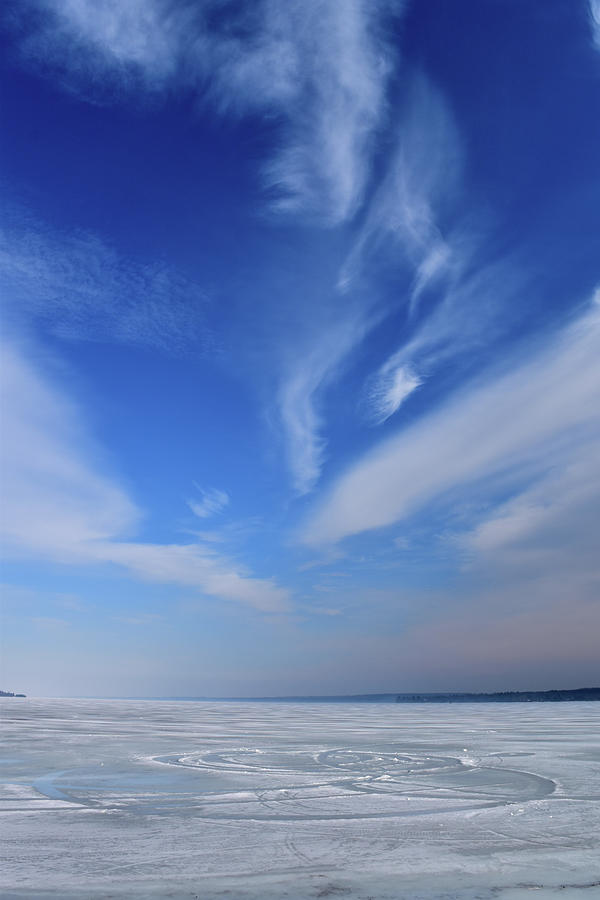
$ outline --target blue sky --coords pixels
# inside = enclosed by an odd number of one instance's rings
[[[222,0],[11,0],[3,5],[2,281],[3,325],[3,688],[41,695],[255,695],[575,687],[598,683],[600,474],[600,9],[597,0],[459,0],[455,3],[382,0],[259,0],[252,4]]]

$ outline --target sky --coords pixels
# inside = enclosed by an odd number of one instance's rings
[[[2,247],[2,689],[42,696],[268,696],[383,692],[570,688],[600,684],[600,4],[597,0],[285,0],[6,0],[2,5]]]

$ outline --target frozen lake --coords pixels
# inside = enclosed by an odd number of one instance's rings
[[[1,701],[3,744],[0,803],[4,861],[0,877],[4,898],[30,897],[321,898],[463,898],[600,897],[600,703],[452,704],[448,705],[164,702],[11,699]]]

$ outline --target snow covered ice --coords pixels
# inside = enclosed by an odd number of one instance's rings
[[[1,881],[4,898],[30,897],[319,898],[500,898],[600,896],[600,703],[449,704],[260,703],[9,699],[2,701],[4,751],[0,805],[5,859]]]

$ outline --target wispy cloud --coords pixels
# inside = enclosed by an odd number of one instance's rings
[[[238,602],[264,612],[287,612],[290,608],[290,596],[288,591],[276,583],[274,579],[262,579],[254,577],[242,566],[214,552],[212,547],[206,547],[200,544],[178,545],[164,545],[115,541],[96,544],[91,550],[90,559],[121,565],[140,580],[195,588],[203,593],[220,599]]]
[[[251,5],[229,6],[227,21],[223,24],[219,0],[194,5],[156,0],[136,0],[124,4],[113,0],[99,4],[92,0],[31,0],[27,5],[37,10],[36,31],[25,32],[21,44],[23,52],[31,61],[52,65],[65,85],[111,102],[125,89],[159,95],[183,83],[210,98],[223,114],[268,113],[279,120],[279,147],[263,167],[264,180],[272,193],[274,209],[309,214],[330,225],[349,219],[360,202],[368,173],[373,140],[384,113],[387,82],[396,62],[397,51],[382,24],[403,9],[402,0],[348,0],[342,5],[316,0],[261,0]]]
[[[317,411],[319,397],[383,313],[379,306],[378,275],[372,271],[384,262],[384,268],[405,273],[406,295],[398,294],[385,310],[385,315],[405,307],[408,316],[415,309],[422,294],[435,282],[450,283],[464,263],[464,248],[459,240],[451,242],[442,233],[438,218],[455,197],[460,176],[461,158],[460,143],[453,119],[441,95],[422,73],[407,78],[406,101],[397,124],[397,141],[385,174],[370,201],[363,224],[339,275],[337,290],[346,301],[346,308],[341,307],[334,323],[320,329],[311,352],[307,353],[284,382],[280,397],[281,416],[287,438],[291,466],[298,492],[305,493],[313,488],[320,474],[324,456],[323,422]],[[368,420],[376,424],[385,421],[422,382],[423,376],[417,371],[411,354],[406,354],[403,349],[390,356],[366,382],[362,405]]]
[[[597,434],[589,440],[582,439],[580,446],[565,454],[562,447],[552,460],[553,465],[529,487],[495,508],[470,531],[460,537],[460,543],[468,553],[468,569],[472,571],[495,571],[494,581],[548,576],[548,572],[556,580],[559,572],[572,578],[575,572],[580,581],[589,580],[592,572],[597,583],[600,579],[600,570],[597,557],[597,536],[600,525],[600,468],[598,461],[600,442]]]
[[[213,548],[197,543],[184,545],[140,543],[128,540],[142,518],[140,512],[112,476],[100,473],[102,455],[87,436],[81,411],[66,398],[66,392],[43,369],[49,367],[27,361],[35,350],[8,345],[3,348],[3,417],[2,474],[3,506],[2,529],[7,554],[17,558],[33,556],[66,565],[114,564],[124,568],[138,579],[193,587],[205,594],[225,600],[236,601],[263,611],[285,611],[289,606],[289,593],[272,580],[256,578],[237,563],[215,553]]]
[[[539,474],[534,483],[487,513],[474,527],[456,538],[467,559],[453,586],[446,590],[435,621],[425,621],[408,630],[401,640],[408,653],[432,652],[443,668],[460,675],[461,669],[489,673],[490,661],[505,687],[514,679],[515,686],[551,679],[579,687],[597,678],[597,651],[593,640],[600,627],[600,568],[597,550],[597,537],[600,527],[600,436],[598,430],[579,443],[577,437],[552,448],[547,470]]]
[[[299,359],[295,356],[291,359],[278,394],[279,415],[284,429],[289,464],[297,493],[303,495],[312,489],[319,477],[324,459],[326,443],[321,434],[322,420],[318,410],[319,397],[326,388],[339,375],[344,361],[353,347],[361,340],[369,326],[360,309],[347,308],[336,324],[328,323],[313,340],[310,349]]]
[[[193,25],[194,17],[183,4],[173,6],[163,0],[130,0],[126,3],[110,0],[99,3],[87,0],[31,0],[20,7],[22,16],[21,49],[25,58],[43,67],[52,66],[53,72],[65,87],[86,93],[96,99],[117,100],[117,93],[111,91],[143,88],[154,93],[164,91],[182,65],[182,40],[185,27]],[[33,9],[36,15],[33,21],[25,14]],[[195,17],[202,20],[204,12]]]
[[[101,455],[82,429],[80,412],[62,391],[55,389],[27,363],[22,348],[5,343],[2,354],[2,394],[3,428],[2,454],[4,509],[2,525],[9,549],[35,547],[42,553],[61,549],[132,532],[140,519],[138,510],[114,479],[100,473],[92,462]]]
[[[600,51],[600,0],[589,0],[589,8],[590,22],[592,30],[593,39],[597,49]]]
[[[324,503],[318,508],[304,529],[303,540],[309,544],[336,542],[347,536],[397,522],[426,503],[452,489],[469,484],[535,459],[542,468],[548,463],[550,447],[576,444],[580,447],[584,439],[596,442],[600,441],[600,425],[597,412],[600,407],[600,310],[595,302],[588,312],[527,361],[513,363],[512,371],[462,391],[434,412],[380,445],[339,480]]]
[[[530,288],[530,278],[526,277],[514,255],[495,256],[493,250],[483,242],[477,249],[475,239],[465,234],[451,238],[453,265],[445,272],[445,283],[439,293],[437,303],[419,323],[412,333],[366,381],[362,403],[366,420],[379,425],[391,416],[414,389],[432,377],[443,364],[469,358],[484,345],[491,347],[500,336],[511,328],[520,311],[519,297]],[[402,389],[395,391],[397,381]]]
[[[140,263],[124,258],[94,235],[85,233],[55,234],[37,222],[26,220],[4,231],[0,238],[0,275],[4,305],[11,319],[33,321],[52,334],[61,338],[94,341],[108,340],[120,343],[145,346],[168,352],[183,352],[193,346],[195,353],[214,347],[213,338],[205,323],[207,296],[199,287],[165,266]]]
[[[157,0],[96,3],[91,0],[28,0],[38,15],[22,27],[21,51],[33,64],[53,73],[65,86],[101,102],[116,102],[129,95],[159,98],[183,84],[225,116],[267,114],[275,141],[260,166],[270,208],[329,226],[349,222],[362,204],[370,174],[375,139],[386,120],[386,94],[400,54],[391,23],[403,12],[403,0],[348,0],[342,5],[316,0],[261,0],[251,5],[230,6],[224,18],[218,0],[195,5]],[[325,444],[321,431],[320,394],[334,379],[348,353],[366,331],[352,315],[311,346],[296,367],[288,356],[279,380],[278,403],[295,489],[301,494],[311,489],[320,474]],[[118,322],[111,321],[118,334],[162,341],[170,332],[152,319],[139,329],[122,310]],[[66,313],[61,299],[62,315],[54,326],[66,334],[81,328],[81,295],[60,291],[76,298],[76,315]],[[107,325],[95,303],[84,320]],[[86,285],[90,279],[85,267],[76,280]],[[82,255],[79,239],[71,249],[72,258]],[[20,269],[30,271],[28,253]],[[56,271],[43,274],[56,282]],[[89,335],[103,330],[89,327]],[[130,311],[133,321],[140,310]],[[137,273],[141,281],[148,273]]]
[[[381,29],[382,15],[392,7],[389,3],[350,0],[342,5],[313,0],[292,0],[284,5],[275,0],[269,0],[264,6],[257,61],[260,85],[272,76],[272,59],[284,60],[284,77],[276,82],[285,84],[281,109],[287,117],[283,147],[264,172],[267,182],[277,190],[276,208],[287,211],[317,213],[329,224],[337,224],[351,217],[360,203],[369,169],[374,137],[382,117],[388,76],[394,68],[396,53]],[[247,89],[256,93],[256,86],[250,78]],[[246,76],[247,59],[242,59],[242,70]]]
[[[389,306],[387,312],[404,309],[407,321],[415,315],[422,297],[433,287],[442,298],[458,278],[466,263],[467,242],[456,234],[444,232],[443,224],[458,201],[462,159],[461,143],[453,117],[442,95],[422,72],[406,78],[406,99],[397,127],[396,145],[384,177],[372,198],[364,224],[340,274],[339,288],[348,292],[355,284],[378,282],[374,273],[394,269],[399,286],[393,306]],[[388,358],[367,380],[362,403],[367,419],[379,425],[392,415],[424,378],[416,370],[416,354],[408,352],[403,347]],[[371,290],[374,305],[378,294],[376,287]]]
[[[422,379],[414,373],[411,367],[397,362],[395,357],[391,357],[378,372],[367,394],[368,400],[368,416],[374,424],[380,424],[389,418],[401,405],[408,396],[422,383]]]
[[[365,275],[369,278],[369,267],[373,259],[378,267],[385,258],[396,267],[404,263],[410,274],[407,296],[399,299],[413,309],[426,287],[452,265],[452,251],[442,230],[441,217],[450,210],[457,198],[462,164],[461,141],[452,115],[441,93],[422,72],[406,77],[406,99],[398,119],[396,144],[386,172],[372,198],[364,224],[340,274],[340,286],[345,288]]]
[[[397,349],[366,378],[360,406],[365,419],[372,424],[381,424],[394,414],[415,389],[434,376],[442,365],[471,358],[483,345],[493,346],[495,341],[510,329],[522,308],[521,295],[531,288],[532,268],[521,247],[517,250],[497,246],[492,224],[484,213],[473,204],[465,184],[467,155],[453,112],[443,94],[422,71],[405,75],[406,95],[399,119],[396,145],[384,177],[374,193],[363,225],[340,274],[340,289],[350,292],[355,285],[370,285],[375,307],[381,273],[393,273],[397,286],[393,304],[389,302],[389,290],[384,292],[387,304],[385,314],[405,312]]]
[[[194,514],[200,518],[207,518],[220,512],[229,504],[229,497],[227,493],[221,490],[214,488],[205,490],[196,485],[195,486],[200,495],[200,499],[191,499],[187,501],[189,507]]]

